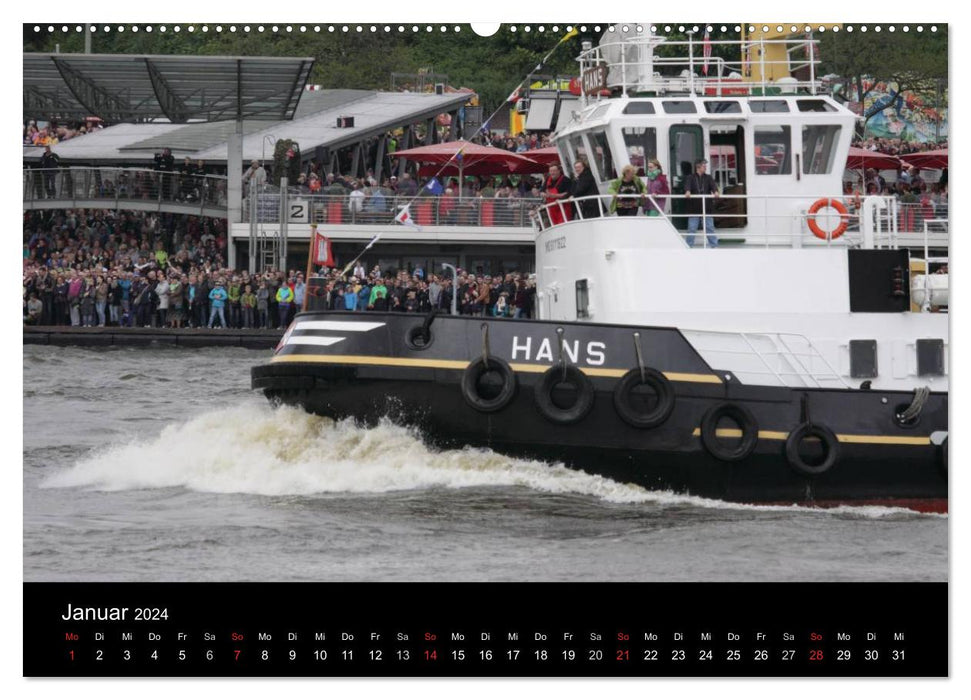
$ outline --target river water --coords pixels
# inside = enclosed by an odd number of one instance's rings
[[[34,581],[942,581],[948,577],[948,517],[880,507],[816,510],[797,507],[749,507],[642,489],[544,463],[512,459],[484,450],[429,451],[414,432],[388,423],[369,430],[273,406],[249,387],[249,368],[269,353],[236,349],[63,348],[24,346],[24,579]]]

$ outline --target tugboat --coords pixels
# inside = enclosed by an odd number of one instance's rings
[[[627,483],[733,502],[806,505],[883,504],[946,513],[948,465],[948,330],[946,277],[930,274],[932,264],[944,264],[942,240],[898,232],[895,199],[869,196],[852,215],[842,200],[841,180],[857,117],[822,92],[808,40],[731,42],[745,54],[763,56],[756,78],[751,65],[715,62],[711,76],[699,77],[699,44],[618,31],[578,56],[584,85],[579,108],[553,138],[566,166],[584,161],[598,184],[599,196],[551,202],[535,214],[538,319],[309,311],[298,314],[271,359],[252,369],[252,385],[272,399],[320,414],[372,423],[385,416],[420,428],[428,442],[440,447],[483,446],[503,454],[552,461]],[[669,174],[670,195],[635,195],[658,215],[618,217],[610,186],[630,164],[642,182],[651,160]],[[800,50],[809,56],[793,77],[769,82],[764,58],[780,47],[787,59]],[[710,160],[720,196],[692,194],[689,182],[699,160]],[[704,216],[714,217],[716,234],[705,235]],[[690,217],[700,215],[698,234],[689,233]]]

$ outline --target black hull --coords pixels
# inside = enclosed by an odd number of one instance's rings
[[[946,447],[931,442],[930,435],[947,430],[947,394],[931,394],[916,424],[900,427],[893,418],[898,407],[910,403],[913,393],[836,389],[796,389],[742,385],[728,373],[711,370],[677,330],[453,317],[437,317],[431,325],[432,341],[423,349],[410,348],[405,338],[425,320],[415,315],[311,313],[298,318],[381,323],[381,328],[351,336],[332,346],[286,345],[271,362],[252,369],[253,388],[262,389],[269,398],[333,418],[351,417],[370,425],[384,417],[419,428],[428,442],[443,449],[468,445],[492,448],[501,454],[557,462],[626,483],[735,502],[760,503],[839,504],[888,503],[935,511],[947,510]],[[592,342],[602,343],[576,361],[588,374],[594,391],[592,410],[575,423],[557,424],[540,413],[534,391],[550,362],[534,362],[539,339],[557,339],[557,329],[563,329],[565,340],[582,349]],[[668,417],[658,427],[638,428],[620,419],[614,397],[618,373],[637,366],[633,332],[639,332],[644,364],[673,377],[674,405]],[[481,412],[467,401],[461,386],[466,363],[483,355],[483,323],[489,327],[488,353],[513,365],[516,388],[508,404],[493,412]],[[699,432],[706,412],[725,404],[744,407],[754,419],[758,436],[750,453],[735,461],[706,446]],[[818,474],[808,474],[786,454],[787,435],[806,422],[827,427],[838,440],[835,464]],[[727,434],[715,442],[729,447],[740,442]],[[532,338],[529,354],[524,352],[525,338]]]

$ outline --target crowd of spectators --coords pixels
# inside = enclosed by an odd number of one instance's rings
[[[900,203],[901,231],[920,231],[925,220],[947,219],[949,211],[948,188],[948,167],[929,180],[919,167],[903,162],[894,177],[889,180],[875,168],[869,168],[859,174],[856,180],[844,181],[844,200],[850,212],[854,213],[859,210],[863,196],[875,195],[895,198]],[[853,142],[856,147],[891,156],[903,156],[908,154],[947,149],[948,142],[927,142],[923,143],[909,142],[895,139],[872,138]]]
[[[52,146],[79,136],[101,129],[102,125],[99,119],[89,119],[67,124],[52,121],[39,126],[35,120],[31,119],[24,124],[23,133],[23,146]]]
[[[24,323],[35,325],[69,325],[85,327],[157,327],[286,328],[309,291],[302,271],[269,269],[258,275],[226,267],[226,229],[222,219],[135,212],[80,210],[30,211],[24,214],[23,280]],[[412,272],[374,269],[368,274],[360,264],[350,274],[342,276],[340,269],[322,270],[323,284],[314,287],[318,298],[314,307],[358,311],[381,310],[425,313],[434,308],[449,312],[455,292],[458,313],[512,317],[533,317],[535,282],[521,273],[492,276],[461,271],[455,280],[425,274],[419,267]]]
[[[128,290],[136,280],[147,281],[149,277],[157,283],[159,275],[185,277],[224,269],[227,250],[226,224],[224,219],[148,212],[116,212],[112,210],[69,209],[25,212],[23,250],[25,319],[31,293],[36,295],[44,309],[28,318],[32,322],[48,324],[101,325],[109,322],[103,314],[109,300],[106,295],[118,286]],[[128,325],[135,325],[135,315],[129,313]]]
[[[371,169],[362,178],[330,173],[321,176],[313,163],[290,190],[291,195],[325,195],[326,199],[312,202],[312,220],[321,223],[342,223],[344,219],[334,217],[331,207],[336,204],[342,215],[356,222],[373,223],[392,223],[401,206],[411,203],[415,197],[435,198],[434,202],[418,203],[411,213],[419,224],[529,226],[530,212],[542,204],[543,177],[539,175],[523,175],[467,177],[460,191],[458,180],[453,177],[419,181],[410,174],[382,176],[379,182]],[[247,194],[252,183],[265,182],[266,176],[255,160],[243,178]],[[276,220],[278,204],[272,196],[257,207],[260,220]],[[486,218],[482,218],[484,200],[494,200]]]
[[[900,139],[871,138],[853,142],[853,146],[867,150],[893,156],[901,156],[907,154],[948,149],[948,141],[936,142],[922,142],[904,141]]]
[[[554,145],[548,133],[539,134],[526,131],[514,137],[484,130],[479,138],[480,142],[484,145],[489,145],[509,151],[519,153],[527,153],[528,151],[551,147]]]
[[[533,318],[535,314],[535,277],[517,272],[492,275],[458,269],[455,278],[426,273],[420,268],[409,271],[380,270],[377,266],[368,273],[360,263],[348,277],[338,269],[321,271],[322,284],[311,293],[321,298],[313,307],[333,310],[427,313],[433,310],[450,313],[454,294],[456,311],[460,315],[488,316],[512,318]]]

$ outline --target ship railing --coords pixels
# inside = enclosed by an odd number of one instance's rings
[[[584,105],[589,96],[599,100],[604,88],[619,88],[625,95],[632,92],[684,93],[691,95],[721,96],[734,95],[780,95],[801,92],[815,95],[822,89],[822,83],[818,78],[818,41],[808,37],[789,39],[758,39],[703,41],[690,34],[688,41],[670,41],[649,33],[648,27],[644,34],[621,41],[603,43],[578,55],[581,76],[606,70],[606,76],[600,81],[595,81],[583,92]],[[731,54],[739,56],[737,61],[710,55],[716,47],[728,48]],[[770,57],[773,46],[781,48],[783,58],[775,60]]]
[[[840,375],[809,338],[801,334],[764,332],[741,332],[681,329],[683,333],[708,364],[719,369],[731,369],[738,379],[749,378],[756,383],[775,380],[779,386],[821,388],[836,385],[846,388],[850,388],[844,377]],[[746,359],[755,361],[745,365]]]
[[[761,245],[768,247],[785,238],[818,244],[858,247],[867,245],[863,207],[857,206],[853,197],[837,198],[822,195],[817,196],[723,194],[716,197],[709,195],[621,195],[606,194],[575,198],[550,199],[534,213],[533,223],[538,232],[572,221],[613,217],[625,202],[636,202],[639,210],[655,212],[673,226],[687,243],[691,236],[702,238],[698,247],[708,247],[708,241],[704,233],[704,218],[712,218],[717,235],[735,243],[734,231],[762,231]],[[872,247],[895,248],[903,244],[913,247],[917,246],[926,220],[935,247],[947,246],[947,220],[926,218],[928,209],[916,210],[920,205],[902,205],[892,197],[877,197],[882,205],[872,223]],[[825,206],[812,217],[826,235],[821,238],[814,235],[808,227],[812,203],[822,199],[835,199],[843,203],[848,213],[843,214]],[[686,231],[690,218],[699,218],[699,229],[694,235]],[[683,211],[688,202],[698,203],[700,199],[700,212],[694,213]],[[845,223],[845,231],[836,237],[831,234]],[[777,207],[779,201],[792,201],[792,207]]]
[[[94,167],[77,167],[71,166],[51,169],[33,168],[23,170],[23,201],[29,208],[38,209],[47,206],[55,208],[98,205],[105,208],[124,209],[126,205],[142,208],[155,208],[175,211],[198,208],[200,215],[225,217],[227,208],[227,177],[204,174],[182,174],[177,171],[162,171],[138,168]]]
[[[291,223],[310,223],[333,226],[366,225],[400,226],[396,221],[402,207],[409,205],[410,218],[419,226],[454,226],[478,228],[499,227],[528,228],[532,226],[533,213],[542,203],[541,199],[513,197],[509,198],[429,196],[418,197],[389,195],[358,197],[347,195],[297,193],[288,193],[288,203]],[[264,192],[256,195],[256,215],[258,223],[280,223],[280,193]],[[244,221],[249,222],[253,215],[248,205],[244,210]]]

